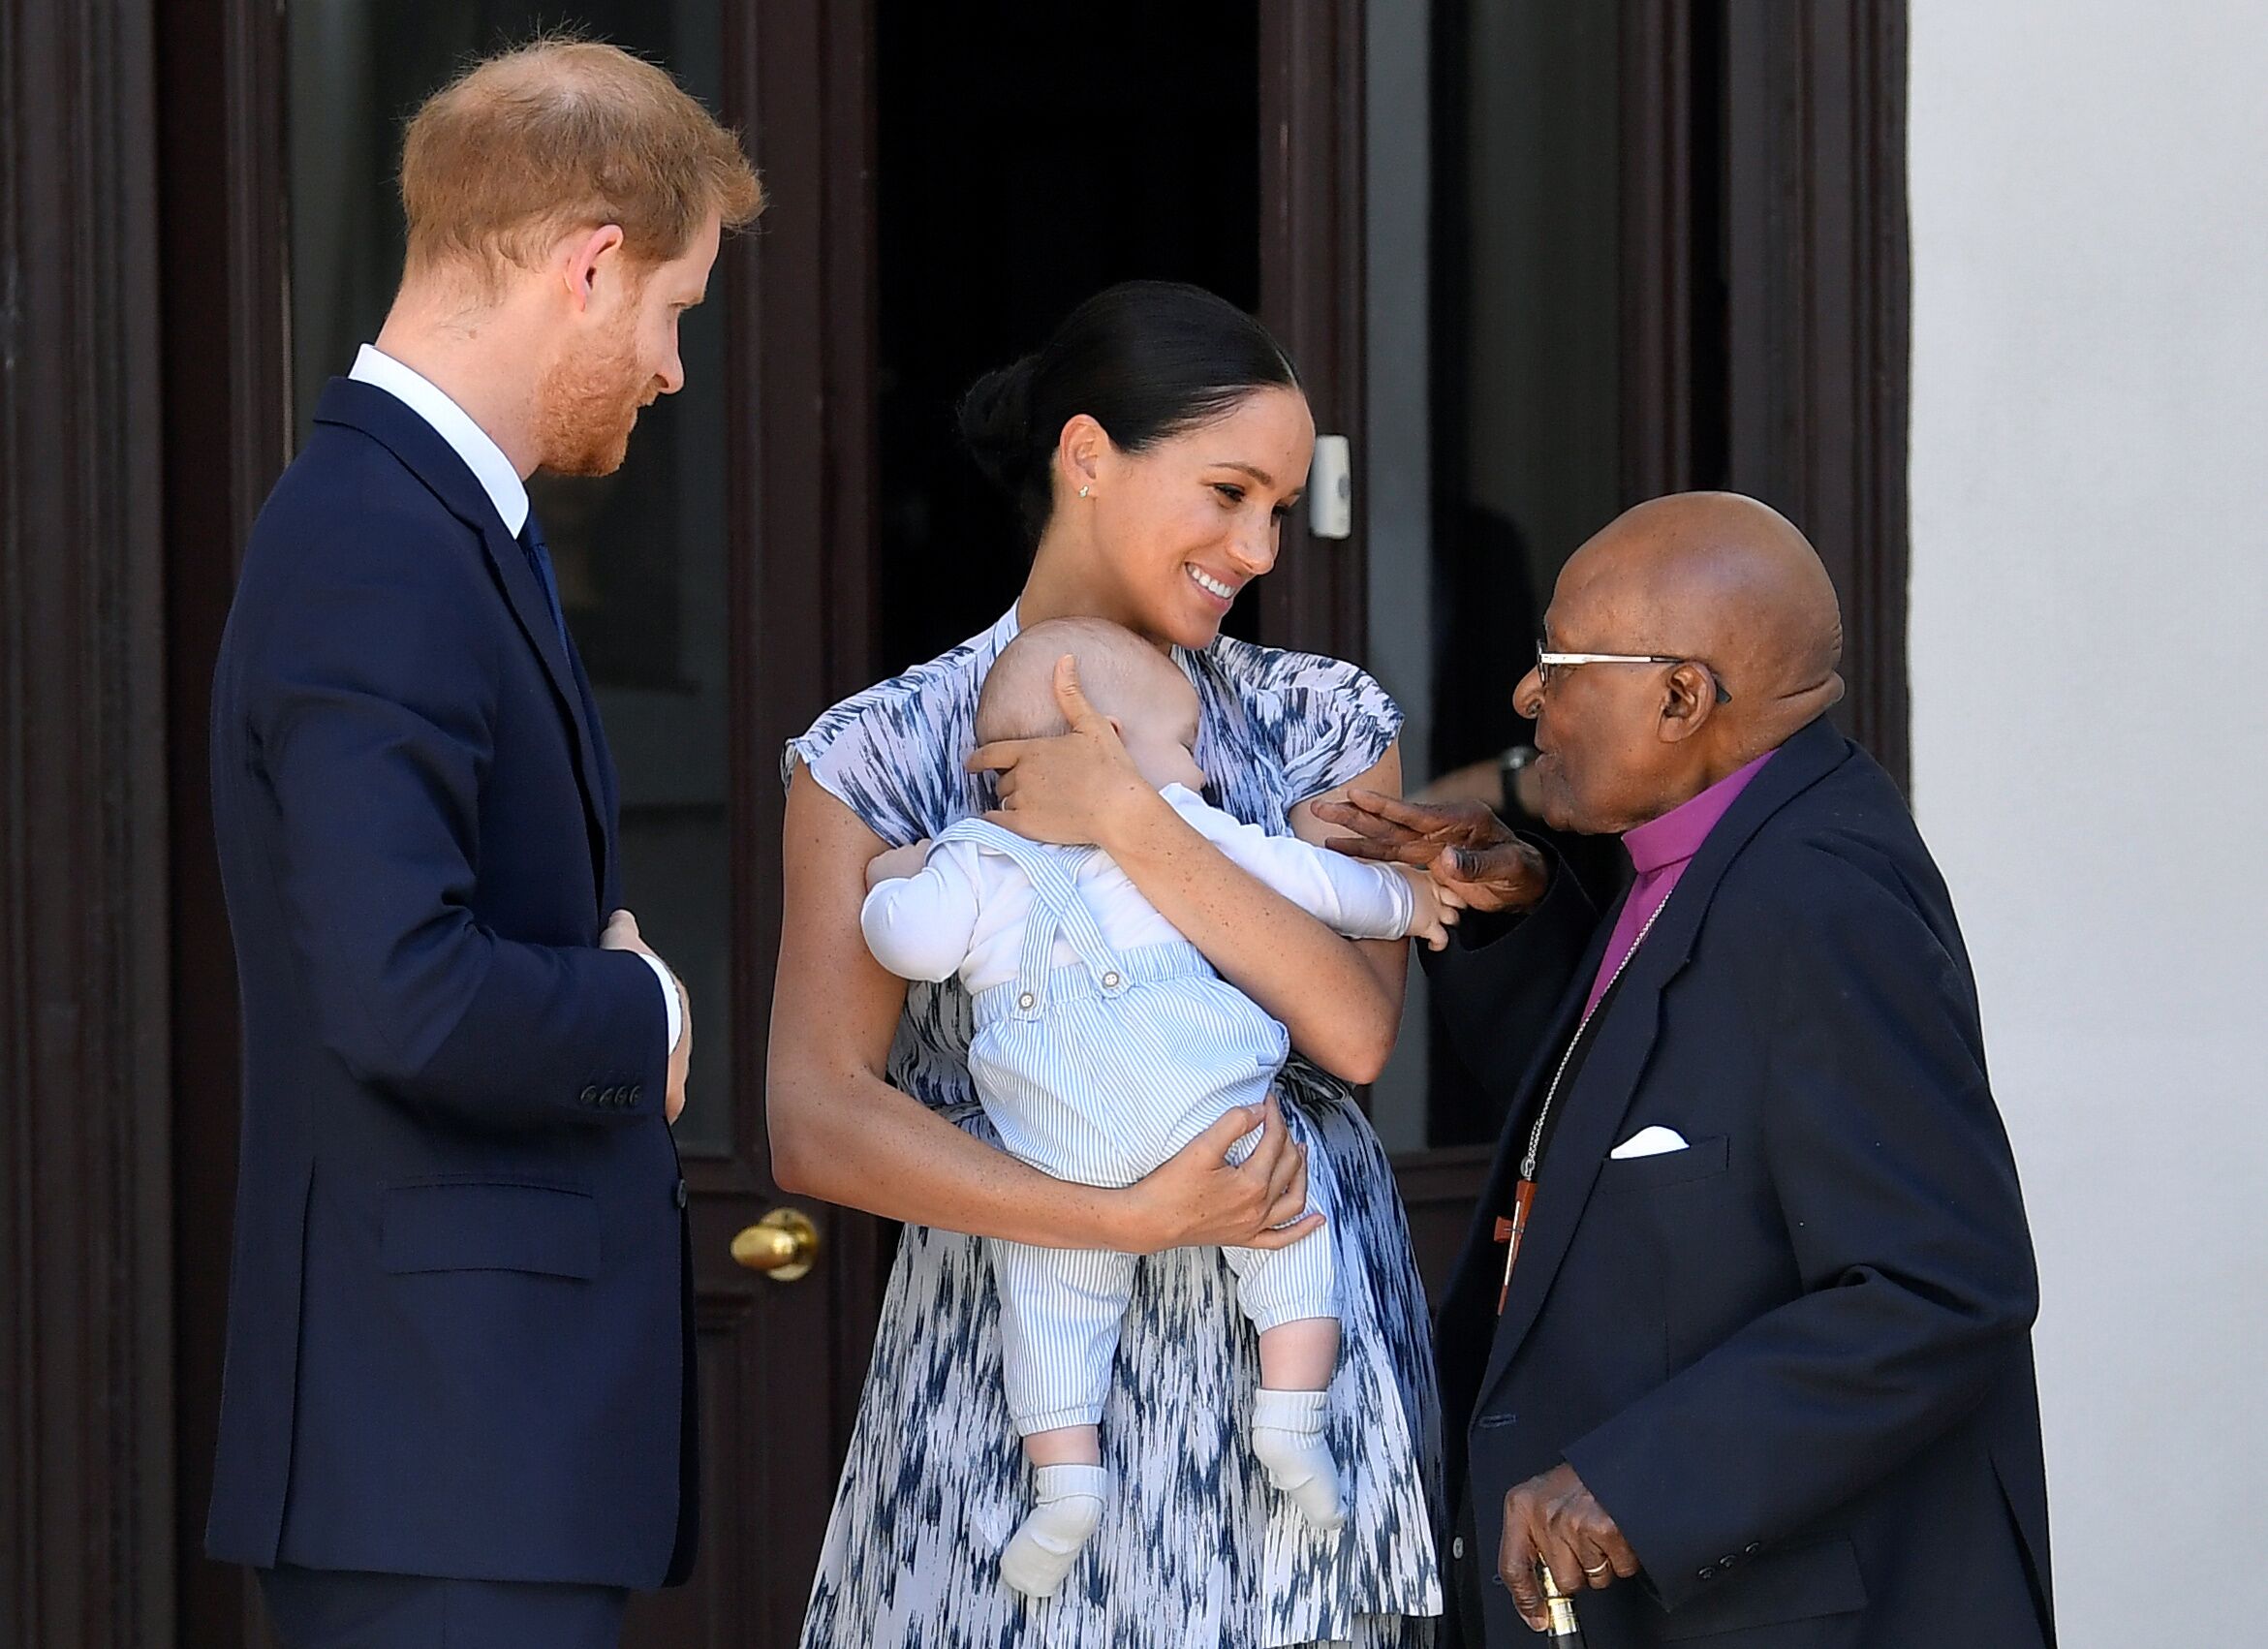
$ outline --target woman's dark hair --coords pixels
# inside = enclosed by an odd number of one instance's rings
[[[1133,280],[1104,290],[1074,308],[1041,349],[978,380],[964,395],[956,412],[959,429],[982,472],[1014,499],[1027,537],[1036,545],[1052,513],[1052,452],[1065,422],[1082,413],[1095,418],[1120,451],[1137,451],[1223,414],[1255,389],[1300,387],[1287,355],[1259,322],[1224,299],[1192,284]]]

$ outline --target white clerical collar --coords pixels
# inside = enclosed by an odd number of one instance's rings
[[[516,538],[529,515],[530,504],[523,482],[501,449],[452,398],[418,372],[369,344],[362,345],[348,377],[389,391],[433,427],[467,465],[490,498],[506,529]]]

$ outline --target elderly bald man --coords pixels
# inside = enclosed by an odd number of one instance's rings
[[[1320,812],[1356,832],[1348,851],[1425,865],[1471,909],[1456,946],[1426,962],[1459,1051],[1508,1110],[1507,1127],[1438,1326],[1448,1437],[1464,1456],[1453,1547],[1464,1640],[1509,1645],[1545,1621],[1537,1559],[1571,1598],[1592,1649],[1688,1640],[1741,1646],[2021,1646],[2052,1642],[2045,1491],[2030,1339],[2037,1284],[2014,1164],[1987,1081],[1973,978],[1945,887],[1892,782],[1822,715],[1840,697],[1841,626],[1833,585],[1802,534],[1760,503],[1729,494],[1689,494],[1634,508],[1580,548],[1558,580],[1536,668],[1518,684],[1551,824],[1622,836],[1637,875],[1623,902],[1600,918],[1570,875],[1476,803],[1432,809],[1366,793]]]

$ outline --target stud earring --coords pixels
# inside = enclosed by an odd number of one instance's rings
[[[1083,499],[1090,496],[1091,486],[1087,485],[1082,485],[1079,489],[1078,496]]]

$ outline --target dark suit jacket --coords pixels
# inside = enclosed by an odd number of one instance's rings
[[[540,581],[469,468],[422,419],[382,389],[339,379],[325,391],[308,447],[283,476],[257,521],[218,660],[211,757],[217,833],[242,996],[243,1120],[224,1390],[207,1549],[222,1560],[459,1577],[649,1586],[682,1575],[693,1555],[694,1510],[683,1181],[666,1122],[666,1013],[655,974],[635,954],[595,949],[604,913],[617,905],[614,776],[580,664],[563,649]]]
[[[1584,1596],[1578,1610],[1592,1649],[1702,1638],[1712,1645],[2016,1648],[2052,1642],[2044,1475],[2029,1333],[2037,1303],[2034,1259],[2011,1154],[1987,1081],[1973,978],[1945,887],[1893,785],[1872,760],[1820,720],[1798,734],[1750,782],[1690,865],[1594,1028],[1540,1167],[1531,1225],[1502,1319],[1493,1313],[1504,1256],[1491,1226],[1507,1207],[1536,1104],[1574,1028],[1610,930],[1563,876],[1537,912],[1495,938],[1427,957],[1437,1000],[1474,1069],[1502,1091],[1511,1116],[1438,1326],[1449,1439],[1463,1445],[1472,1516],[1463,1561],[1490,1646],[1531,1641],[1495,1571],[1507,1489],[1566,1460],[1616,1519],[1645,1566],[1641,1581]],[[1678,1130],[1688,1150],[1610,1162],[1616,1143],[1655,1123]]]

